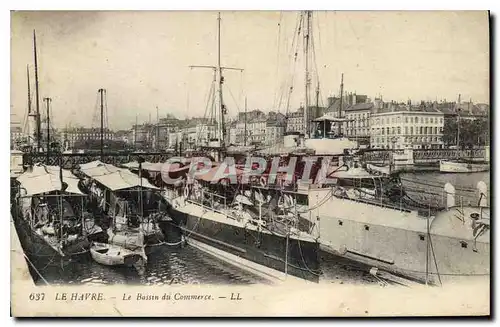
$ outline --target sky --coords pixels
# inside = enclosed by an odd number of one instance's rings
[[[36,29],[40,93],[40,110],[45,112],[42,98],[51,97],[51,119],[56,127],[73,126],[98,126],[98,88],[107,89],[107,112],[109,127],[113,129],[128,129],[137,120],[156,122],[157,108],[160,119],[170,113],[180,118],[204,115],[213,74],[210,70],[190,69],[189,65],[215,65],[217,58],[217,12],[120,11],[46,12],[11,12],[11,118],[23,122],[27,111],[27,83],[26,68],[29,64],[32,94],[34,86],[33,30]],[[339,94],[340,77],[344,73],[344,90],[374,97],[381,94],[385,100],[412,101],[443,99],[454,101],[460,93],[465,101],[489,103],[489,25],[487,11],[436,12],[314,11],[311,22],[315,61],[311,64],[313,91],[320,80],[320,104],[326,104],[326,97]],[[303,48],[292,47],[298,12],[235,11],[221,13],[221,62],[223,66],[242,68],[244,72],[226,71],[224,95],[230,116],[243,111],[246,96],[249,109],[276,110],[285,113],[288,90],[293,76],[293,89],[288,110],[294,110],[303,103],[305,94]],[[289,59],[295,48],[299,52],[296,64]]]

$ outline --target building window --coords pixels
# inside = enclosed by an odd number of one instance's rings
[[[408,117],[405,117],[405,123],[408,123]]]
[[[440,118],[440,123],[443,123],[443,118]]]
[[[415,123],[418,123],[418,117],[415,117]]]
[[[414,135],[413,134],[413,126],[411,126],[410,129],[410,134]]]
[[[420,134],[424,134],[422,125],[420,128]]]
[[[438,134],[437,127],[434,127],[434,134]]]
[[[397,127],[397,134],[400,135],[401,133],[401,127]]]
[[[408,134],[408,126],[405,126],[405,134]]]

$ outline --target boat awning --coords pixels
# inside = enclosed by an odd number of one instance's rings
[[[59,167],[53,166],[35,165],[31,171],[28,171],[20,175],[17,180],[21,185],[22,188],[26,190],[26,195],[30,196],[40,194],[56,191],[62,191],[62,184],[60,178],[60,174]],[[84,195],[80,190],[78,186],[79,179],[68,170],[62,170],[63,181],[67,186],[64,192],[68,193]]]
[[[137,187],[140,187],[152,189],[159,189],[151,184],[149,182],[146,178],[142,178],[142,184],[140,177],[126,169],[122,169],[109,164],[105,164],[99,161],[97,165],[92,163],[81,165],[85,168],[81,169],[82,173],[91,178],[97,181],[104,186],[112,191],[120,190]]]

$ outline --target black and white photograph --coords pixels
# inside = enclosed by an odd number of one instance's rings
[[[438,301],[440,292],[452,289],[446,296],[455,300],[433,308],[415,309],[414,315],[489,315],[491,255],[490,248],[491,159],[492,133],[490,94],[490,15],[488,11],[10,11],[10,189],[11,283],[22,294],[11,299],[13,316],[71,315],[76,305],[96,306],[97,314],[133,316],[138,305],[169,315],[182,311],[183,316],[209,315],[207,306],[217,304],[217,314],[230,316],[251,315],[250,311],[230,311],[223,303],[251,307],[262,288],[273,294],[307,294],[308,298],[343,295],[362,304],[351,312],[327,301],[315,309],[311,302],[303,315],[389,315],[388,307],[361,299],[363,292],[408,292],[414,289]],[[253,315],[286,316],[286,310],[256,307]],[[205,306],[202,311],[190,310],[190,305]],[[103,308],[111,300],[116,311]],[[456,304],[469,299],[474,304]]]

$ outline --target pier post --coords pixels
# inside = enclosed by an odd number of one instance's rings
[[[450,183],[446,183],[444,187],[444,191],[446,194],[446,208],[448,211],[451,207],[455,206],[455,190],[454,186]]]

